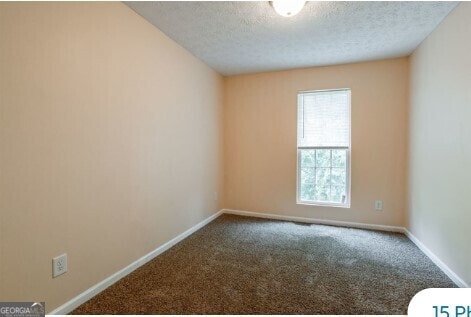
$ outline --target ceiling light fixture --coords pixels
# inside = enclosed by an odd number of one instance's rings
[[[270,2],[275,11],[280,15],[286,17],[291,17],[297,14],[301,11],[304,6],[306,1],[294,0],[276,0]]]

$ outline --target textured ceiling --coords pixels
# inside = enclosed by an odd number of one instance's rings
[[[244,2],[124,2],[130,7],[194,55],[223,75],[229,75],[305,67],[330,65],[405,56],[411,53],[457,4],[456,2],[307,2],[303,10],[296,17],[285,18],[276,14],[268,1]]]

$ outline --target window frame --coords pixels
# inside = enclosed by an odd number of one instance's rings
[[[296,136],[297,163],[296,166],[297,171],[296,188],[296,204],[301,205],[318,206],[327,207],[350,208],[351,204],[351,130],[352,122],[351,107],[352,93],[350,88],[338,88],[334,89],[313,90],[303,91],[298,91],[297,96],[297,103],[296,108],[297,112],[296,121],[297,130]],[[350,121],[349,128],[349,143],[348,147],[330,146],[313,147],[305,146],[298,146],[298,137],[299,131],[298,126],[299,116],[298,118],[299,102],[299,95],[306,93],[327,92],[330,91],[349,91],[349,117]],[[331,150],[336,149],[346,149],[346,198],[345,203],[312,201],[301,200],[300,196],[301,178],[301,150],[306,150],[311,149],[315,150],[322,149],[327,149]]]

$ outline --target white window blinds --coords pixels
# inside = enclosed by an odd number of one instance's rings
[[[336,90],[298,93],[298,147],[350,147],[350,89]]]

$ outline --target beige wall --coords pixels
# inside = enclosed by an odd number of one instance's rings
[[[223,78],[217,74],[123,4],[114,3],[0,3],[0,239],[0,297],[2,301],[45,300],[49,311],[64,303],[222,208],[222,202],[214,201],[214,192],[222,190],[222,106]],[[69,259],[69,273],[55,279],[51,278],[51,258],[67,251]]]
[[[469,285],[471,285],[471,203],[470,199],[471,161],[471,61],[470,57],[471,45],[470,39],[471,29],[471,3],[462,3],[455,9],[450,14],[441,24],[420,46],[413,54],[411,60],[410,140],[410,164],[409,227],[411,232]]]
[[[372,62],[229,77],[225,81],[225,208],[334,220],[398,226],[403,226],[405,218],[407,127],[408,91],[408,58]],[[297,92],[303,90],[331,89],[332,88],[352,88],[352,192],[350,209],[300,205],[296,205],[296,146]],[[384,209],[381,213],[374,210],[375,199],[383,200]]]

